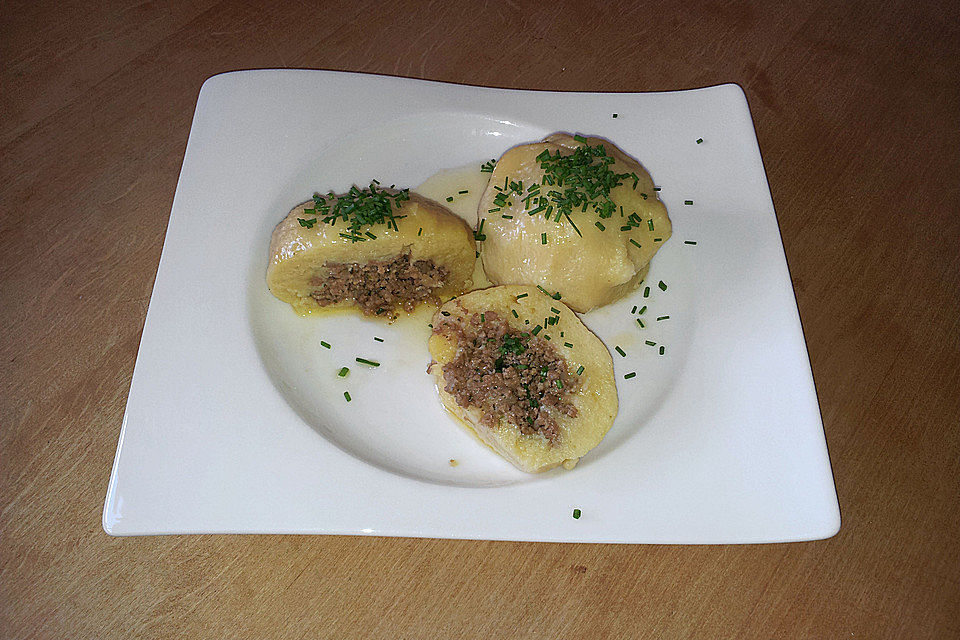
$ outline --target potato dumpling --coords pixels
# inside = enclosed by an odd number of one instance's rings
[[[433,318],[433,331],[428,344],[433,361],[428,370],[434,376],[441,401],[446,408],[473,429],[480,439],[518,468],[527,472],[541,472],[562,464],[568,469],[601,441],[610,428],[619,410],[611,355],[603,343],[565,305],[531,286],[496,286],[467,293],[444,304]]]
[[[274,296],[290,304],[299,315],[306,315],[324,308],[349,306],[358,307],[365,315],[394,319],[400,307],[410,312],[418,303],[459,294],[469,289],[476,259],[475,239],[468,225],[442,205],[408,192],[382,189],[373,184],[366,189],[355,188],[341,196],[319,196],[294,208],[273,231],[266,282]]]
[[[486,276],[495,284],[537,284],[551,292],[560,292],[569,307],[581,313],[612,302],[636,288],[646,275],[651,258],[671,234],[671,225],[665,206],[659,201],[652,179],[639,163],[607,140],[556,133],[539,142],[517,146],[505,152],[498,161],[479,205],[478,238],[482,239],[481,258]]]

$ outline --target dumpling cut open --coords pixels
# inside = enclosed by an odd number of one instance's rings
[[[602,441],[618,413],[618,401],[611,356],[605,345],[561,302],[530,286],[499,286],[468,293],[444,304],[435,316],[428,347],[433,360],[428,371],[434,376],[442,404],[475,431],[479,438],[516,467],[527,472],[541,472],[562,464],[568,469]]]

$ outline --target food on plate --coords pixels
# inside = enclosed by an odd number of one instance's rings
[[[441,205],[405,190],[383,188],[375,181],[364,189],[354,187],[344,194],[315,195],[312,200],[297,206],[275,228],[271,241],[266,283],[274,296],[290,304],[298,314],[306,315],[324,308],[355,306],[366,316],[394,319],[401,308],[410,312],[418,303],[446,298],[469,290],[476,257],[476,249],[473,232],[465,222]]]
[[[486,276],[495,284],[536,284],[551,292],[559,292],[570,308],[581,313],[617,300],[637,287],[646,275],[651,258],[671,234],[671,223],[649,173],[636,160],[605,139],[560,133],[549,136],[541,142],[520,145],[505,152],[496,163],[478,209],[477,239],[482,240],[481,258]]]
[[[442,405],[472,428],[479,438],[522,471],[541,472],[562,464],[569,469],[585,454],[599,444],[611,426],[619,409],[611,356],[605,345],[564,304],[533,286],[504,285],[471,292],[445,303],[434,316],[432,334],[427,345],[433,360],[428,370],[434,376]]]

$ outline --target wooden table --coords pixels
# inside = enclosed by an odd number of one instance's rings
[[[922,638],[960,635],[960,74],[960,5],[954,2],[787,3],[775,9],[736,1],[702,3],[516,3],[448,2],[251,3],[200,0],[170,3],[111,2],[101,8],[11,1],[0,12],[0,212],[0,638],[273,637]],[[342,69],[501,87],[599,91],[647,91],[739,82],[749,95],[812,360],[844,520],[837,537],[814,543],[703,547],[510,543],[344,537],[254,536],[182,536],[115,539],[101,531],[101,508],[141,332],[199,86],[217,71],[264,67]]]

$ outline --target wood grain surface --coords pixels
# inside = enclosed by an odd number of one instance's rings
[[[960,636],[960,82],[960,3],[899,1],[758,3],[720,0],[702,3],[275,2],[8,2],[0,7],[0,637],[5,638],[374,638],[954,638]],[[206,77],[227,70],[269,67],[351,70],[501,87],[599,91],[647,91],[739,82],[750,100],[805,330],[843,515],[840,534],[818,543],[707,547],[506,543],[350,537],[236,536],[107,537],[100,526],[101,509],[138,345],[198,90]]]

